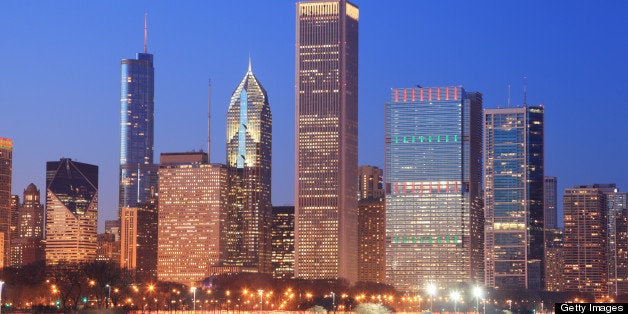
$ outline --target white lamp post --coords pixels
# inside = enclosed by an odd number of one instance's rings
[[[106,304],[106,308],[108,309],[110,300],[111,300],[111,286],[108,284],[107,283],[105,287],[108,288],[108,296]]]
[[[4,281],[0,281],[0,312],[1,314],[2,306],[2,289],[5,282]]]
[[[196,287],[192,287],[191,289],[193,293],[193,310],[195,313],[196,297],[196,292],[197,288]]]
[[[260,296],[260,311],[264,310],[263,309],[263,296],[264,290],[260,289],[259,291],[258,289],[258,292]]]
[[[335,314],[335,293],[333,292],[331,292],[332,298],[332,309],[334,312]]]

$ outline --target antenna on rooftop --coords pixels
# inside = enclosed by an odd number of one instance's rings
[[[147,53],[147,13],[145,13],[144,18],[144,53]]]
[[[512,85],[508,84],[508,93],[507,104],[507,108],[510,108],[511,104],[511,86]]]
[[[207,140],[207,148],[208,162],[209,164],[210,156],[210,147],[211,141],[210,137],[211,131],[211,79],[209,79],[208,82],[208,119]]]
[[[523,105],[526,106],[527,104],[527,77],[525,76],[523,77],[524,83],[524,88],[523,101]]]

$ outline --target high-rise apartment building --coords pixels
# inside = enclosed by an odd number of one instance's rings
[[[13,143],[11,139],[0,137],[0,233],[2,236],[2,241],[0,255],[0,269],[6,266],[10,265],[10,239],[11,205],[12,160]]]
[[[227,153],[227,163],[229,186],[227,219],[223,226],[225,243],[222,262],[223,266],[235,266],[250,269],[256,268],[260,273],[271,273],[271,243],[270,228],[272,207],[271,202],[271,164],[272,142],[272,118],[267,93],[252,71],[250,59],[248,70],[232,95],[227,113]]]
[[[46,162],[46,194],[45,251],[47,264],[56,264],[61,261],[74,262],[85,262],[92,261],[96,258],[97,240],[98,194],[98,166],[74,161],[68,158],[63,158],[58,161]]]
[[[544,225],[545,229],[554,229],[558,228],[557,202],[558,198],[557,189],[557,177],[547,176],[544,179]]]
[[[207,154],[201,153],[161,153],[159,174],[157,275],[159,280],[175,282],[188,285],[192,285],[210,275],[210,268],[220,260],[220,224],[224,217],[226,202],[226,167],[222,165],[208,164]]]
[[[475,92],[467,92],[460,86],[424,88],[420,87],[392,89],[390,101],[385,104],[385,155],[386,223],[386,281],[402,291],[417,291],[432,283],[442,287],[448,287],[462,283],[478,283],[483,281],[483,214],[481,208],[482,106],[482,94]]]
[[[115,240],[116,235],[112,233],[102,233],[97,235],[97,242],[96,261],[109,261],[118,263],[120,260],[120,242]]]
[[[615,215],[615,244],[610,258],[611,260],[612,269],[610,281],[610,289],[611,296],[615,298],[623,294],[624,295],[628,294],[628,209],[624,208],[623,210]]]
[[[139,203],[147,202],[156,191],[158,165],[153,165],[154,142],[154,78],[153,55],[147,52],[146,38],[147,32],[145,18],[144,39],[144,53],[137,53],[136,59],[121,59],[121,121],[119,191],[119,210],[123,207],[132,207]]]
[[[544,270],[542,262],[544,255],[544,189],[544,110],[542,106],[525,106],[516,108],[486,109],[484,120],[484,195],[485,217],[485,280],[487,286],[498,289],[524,289],[539,290],[543,289],[542,276]]]
[[[596,300],[601,300],[608,296],[607,252],[608,248],[607,227],[607,212],[608,208],[607,199],[604,188],[597,185],[584,185],[566,189],[563,198],[564,222],[564,285],[563,290],[567,292],[581,292],[592,293]]]
[[[385,252],[386,248],[385,241],[385,191],[383,187],[383,170],[377,167],[365,165],[359,167],[358,174],[358,200],[358,281],[363,282],[385,283]]]
[[[19,204],[16,213],[15,223],[17,227],[11,245],[11,264],[14,266],[20,266],[43,260],[44,260],[43,234],[44,228],[44,207],[41,203],[40,199],[41,193],[33,183],[27,186],[23,193],[23,202]]]
[[[375,198],[374,197],[359,200],[358,215],[358,281],[365,282],[384,283],[386,280],[385,253],[386,249],[385,208],[385,201],[383,197]]]
[[[120,261],[121,267],[134,271],[137,279],[141,281],[154,281],[157,277],[157,260],[158,238],[158,208],[156,198],[146,203],[140,204],[135,207],[123,207],[121,217],[121,230],[120,234],[121,238],[121,257]]]
[[[545,271],[544,278],[546,291],[560,292],[563,291],[564,283],[563,275],[564,271],[564,256],[563,233],[562,229],[546,229],[545,236],[546,237],[545,256],[544,262],[545,266]]]
[[[19,237],[17,229],[18,229],[18,219],[20,204],[20,199],[19,195],[11,195],[10,200],[10,225],[9,229],[10,239],[10,261],[9,266],[15,266],[20,265],[20,253],[17,249],[16,242]]]
[[[359,8],[346,0],[316,0],[299,2],[296,8],[296,46],[295,191],[295,277],[307,279],[321,279],[344,278],[352,282],[357,280],[357,216],[358,124],[358,30]]]
[[[271,227],[272,249],[271,264],[273,277],[286,279],[293,278],[294,274],[294,206],[272,206],[272,223]]]
[[[613,183],[609,188],[604,189],[607,199],[607,212],[608,228],[607,232],[608,238],[608,253],[607,257],[609,294],[613,299],[624,293],[628,293],[628,252],[626,251],[628,239],[627,236],[628,229],[626,215],[628,212],[628,192],[620,192]]]
[[[382,169],[374,166],[365,165],[359,167],[358,174],[359,175],[358,182],[359,185],[358,190],[358,200],[369,199],[373,198],[376,199],[383,198],[385,195],[385,191],[383,187],[383,173]]]

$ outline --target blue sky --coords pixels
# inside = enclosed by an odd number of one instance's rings
[[[294,85],[295,1],[69,1],[0,1],[0,136],[14,139],[13,193],[20,194],[31,181],[45,192],[45,162],[67,157],[100,166],[100,225],[116,216],[118,195],[120,59],[133,57],[143,49],[143,14],[149,13],[148,51],[155,55],[155,148],[157,153],[206,149],[207,81],[212,79],[212,162],[225,162],[225,118],[229,97],[245,73],[250,53],[254,72],[268,92],[273,116],[273,204],[280,205],[294,204]],[[509,84],[514,105],[523,103],[523,77],[527,77],[527,103],[532,105],[543,104],[546,110],[546,175],[558,176],[560,190],[578,184],[613,182],[628,191],[628,146],[624,141],[628,133],[628,60],[628,25],[626,1],[354,1],[360,8],[359,81],[359,163],[383,167],[383,106],[392,87],[462,85],[468,90],[483,92],[485,109],[506,105]]]

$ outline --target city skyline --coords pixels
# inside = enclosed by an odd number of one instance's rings
[[[212,78],[212,161],[223,163],[224,115],[233,82],[239,79],[249,51],[256,61],[256,72],[271,95],[278,113],[274,120],[274,205],[293,204],[294,98],[294,19],[267,19],[269,13],[294,17],[295,2],[259,3],[243,1],[248,9],[241,12],[244,25],[259,25],[251,42],[232,40],[250,30],[230,28],[229,10],[231,6],[224,4],[184,4],[174,9],[163,3],[134,2],[124,12],[104,3],[83,4],[0,3],[0,26],[7,31],[6,48],[0,53],[9,74],[0,79],[0,102],[4,111],[0,121],[0,136],[14,139],[12,192],[19,195],[30,182],[45,187],[45,161],[66,157],[97,165],[101,168],[99,225],[117,216],[119,136],[119,61],[142,49],[143,14],[148,11],[149,51],[155,54],[156,153],[206,148],[206,81]],[[603,141],[611,134],[625,134],[628,130],[618,119],[627,113],[621,80],[628,66],[615,60],[628,53],[628,47],[621,42],[626,23],[620,13],[627,5],[623,3],[566,7],[553,3],[501,4],[487,11],[464,2],[419,4],[411,2],[371,3],[355,1],[360,8],[360,96],[359,163],[383,167],[383,106],[391,87],[416,83],[433,86],[455,83],[483,93],[485,109],[507,104],[507,87],[510,82],[512,104],[522,104],[523,76],[527,77],[528,103],[545,103],[547,131],[546,175],[558,177],[560,195],[566,187],[593,182],[615,182],[620,186],[628,186],[627,168],[621,166],[620,158],[628,149]],[[429,50],[411,49],[390,51],[389,46],[418,32],[438,34]],[[54,134],[72,134],[79,144],[57,143]],[[586,20],[597,26],[573,25],[572,20]],[[586,171],[573,171],[574,166],[589,165]],[[581,145],[568,144],[573,139],[580,139]],[[93,132],[84,132],[84,125],[89,124]],[[441,19],[451,13],[455,18]]]

